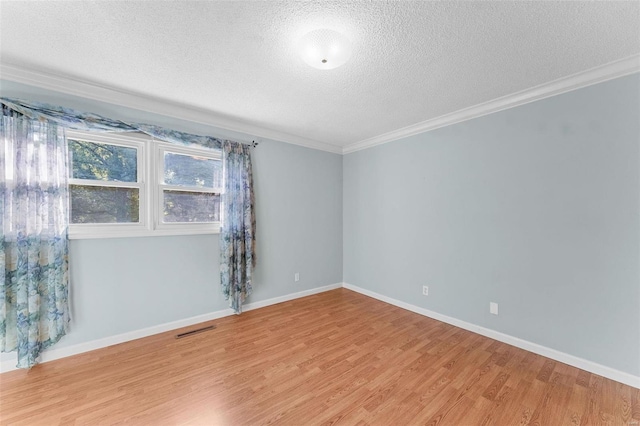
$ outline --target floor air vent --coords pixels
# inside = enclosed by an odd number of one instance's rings
[[[212,326],[209,326],[194,330],[183,333],[176,335],[176,339],[178,339],[191,336],[195,334],[196,334],[211,330],[216,328],[216,326],[214,325],[210,325]]]

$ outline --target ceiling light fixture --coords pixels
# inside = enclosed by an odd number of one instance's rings
[[[302,59],[309,65],[317,69],[326,70],[336,68],[347,62],[351,55],[352,49],[350,40],[342,34],[332,30],[324,29],[319,29],[308,33],[300,40],[299,49]]]

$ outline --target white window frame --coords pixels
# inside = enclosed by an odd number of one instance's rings
[[[136,235],[143,233],[149,229],[150,220],[149,215],[149,195],[146,147],[146,141],[139,136],[130,134],[85,132],[65,130],[67,140],[75,140],[133,148],[137,150],[137,182],[125,182],[79,179],[69,177],[68,185],[83,185],[107,188],[137,188],[139,192],[139,222],[133,223],[102,223],[98,224],[90,223],[79,224],[69,222],[69,238],[99,238],[120,237]],[[71,194],[69,194],[69,219],[71,222]],[[69,162],[69,174],[71,175],[73,165]]]
[[[183,146],[161,142],[156,142],[154,147],[155,153],[155,186],[154,197],[156,206],[153,210],[154,216],[154,229],[158,232],[164,235],[209,234],[220,232],[220,222],[215,222],[205,223],[201,222],[179,223],[166,223],[162,220],[164,209],[164,202],[163,191],[168,190],[187,192],[193,192],[221,194],[222,188],[201,188],[193,186],[169,185],[164,183],[164,158],[166,153],[171,153],[181,155],[194,156],[221,161],[221,151],[203,148],[188,146]]]
[[[179,191],[221,193],[221,188],[201,188],[164,185],[164,153],[168,152],[185,155],[190,155],[221,160],[221,151],[199,147],[173,144],[157,141],[147,135],[135,133],[100,133],[66,130],[66,139],[78,139],[83,141],[137,148],[138,182],[95,181],[69,178],[69,185],[91,185],[106,187],[139,187],[139,223],[69,224],[69,239],[82,239],[179,235],[216,234],[220,232],[220,223],[162,223],[162,217],[164,209],[162,189],[171,189]],[[69,215],[71,218],[71,205],[69,205]],[[71,173],[72,166],[70,162],[69,167]]]

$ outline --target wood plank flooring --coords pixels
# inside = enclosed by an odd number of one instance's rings
[[[640,425],[640,390],[607,379],[343,289],[339,289],[213,321],[217,329],[178,340],[174,335],[203,325],[166,333],[35,366],[31,371],[15,371],[0,375],[0,425],[72,425],[124,424],[143,425],[247,425],[268,424],[295,425],[566,425]]]

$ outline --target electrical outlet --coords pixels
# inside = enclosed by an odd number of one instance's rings
[[[299,274],[297,271],[294,275],[294,280],[295,282],[299,282],[300,279]]]
[[[498,315],[498,303],[492,302],[490,302],[490,312],[491,314]]]
[[[428,292],[429,290],[428,286],[423,286],[423,290],[422,293],[424,296],[428,296]]]

